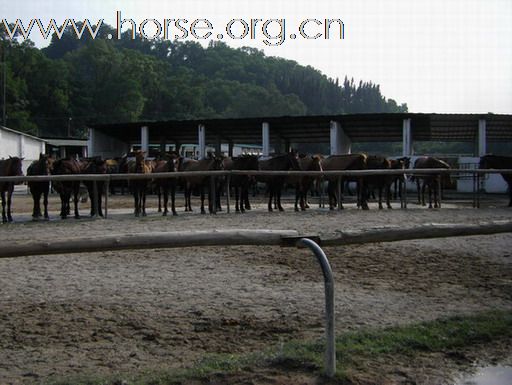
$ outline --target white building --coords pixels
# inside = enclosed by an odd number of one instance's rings
[[[14,156],[23,158],[23,173],[26,175],[27,168],[33,161],[39,159],[40,153],[45,153],[45,147],[46,141],[40,138],[21,132],[2,126],[0,126],[0,159],[8,158],[9,156],[14,157]]]

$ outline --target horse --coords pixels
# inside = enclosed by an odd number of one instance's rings
[[[247,210],[250,210],[249,193],[249,189],[252,183],[253,177],[248,175],[232,175],[230,181],[230,186],[234,188],[235,192],[235,211],[243,213]],[[243,155],[233,158],[224,158],[223,163],[224,170],[245,170],[247,171],[252,170],[257,171],[259,167],[258,158],[256,155]]]
[[[52,183],[53,188],[59,193],[61,202],[61,208],[60,215],[62,219],[66,219],[70,212],[70,202],[71,196],[73,196],[74,208],[74,216],[77,220],[79,217],[78,205],[80,185],[80,180],[74,181],[60,181]],[[79,161],[71,157],[69,158],[56,160],[53,164],[51,172],[52,175],[77,175],[81,173],[81,169]]]
[[[315,183],[316,190],[318,190],[318,185],[321,177],[301,176],[296,179],[292,179],[292,181],[295,180],[296,187],[295,202],[294,207],[295,211],[299,211],[299,201],[300,203],[300,210],[305,211],[309,206],[307,202],[307,194],[311,187],[312,183]],[[298,162],[301,170],[304,171],[322,171],[322,157],[318,155],[313,156],[299,156]]]
[[[346,154],[344,155],[332,155],[326,158],[322,162],[322,167],[324,171],[356,170],[363,170],[367,168],[367,156],[364,154]],[[329,206],[330,210],[333,210],[339,199],[340,203],[340,208],[343,209],[343,206],[341,202],[342,197],[337,197],[336,191],[338,176],[329,176],[325,179],[329,180],[328,186]],[[343,188],[344,180],[355,180],[357,183],[358,206],[365,210],[368,209],[367,199],[363,192],[364,182],[362,177],[350,178],[343,177],[341,181],[341,185]]]
[[[148,179],[139,179],[141,180],[133,179],[129,183],[134,199],[134,213],[136,217],[142,216],[146,216],[145,204],[146,202],[146,191],[148,183]],[[135,160],[128,161],[127,168],[127,173],[135,173],[150,174],[152,170],[151,162],[145,160],[145,151],[134,151]]]
[[[103,218],[102,205],[103,195],[105,187],[104,181],[96,181],[96,192],[94,186],[94,181],[85,181],[83,182],[87,189],[91,202],[91,209],[90,214],[92,218],[94,215],[98,215]],[[107,165],[106,161],[101,159],[101,157],[85,158],[81,164],[81,170],[83,174],[107,174]]]
[[[35,221],[42,216],[40,204],[41,195],[43,196],[44,214],[44,219],[49,220],[48,209],[48,198],[50,187],[50,181],[42,181],[40,182],[28,182],[28,186],[33,199],[33,211],[32,216]],[[38,175],[49,175],[51,170],[52,165],[49,156],[44,154],[40,153],[39,160],[33,161],[27,170],[27,175],[31,176]]]
[[[382,194],[384,190],[386,197],[386,205],[388,209],[392,208],[390,201],[391,192],[390,189],[393,178],[388,175],[372,175],[364,177],[364,193],[368,199],[370,188],[370,186],[378,189],[378,205],[379,209],[383,209],[382,200]],[[372,155],[367,157],[367,170],[384,170],[391,169],[391,162],[384,157]]]
[[[437,174],[417,175],[413,176],[416,181],[418,197],[418,204],[425,206],[425,189],[428,188],[429,198],[429,208],[437,208],[441,207],[440,198],[439,184],[441,180],[441,173]],[[426,157],[417,158],[414,165],[414,169],[427,169],[431,168],[450,169],[450,165],[444,161],[433,157]],[[432,206],[432,191],[434,196],[434,206]],[[420,192],[420,182],[423,182],[421,189],[421,195]]]
[[[507,156],[485,155],[480,158],[479,168],[484,169],[512,169],[512,157]],[[509,197],[509,202],[508,207],[512,207],[512,174],[508,173],[501,173],[501,175],[508,185]]]
[[[2,204],[2,222],[5,223],[13,221],[11,213],[11,208],[12,196],[14,188],[15,183],[11,182],[0,182],[0,189]],[[0,176],[23,176],[22,167],[22,162],[23,158],[15,157],[9,157],[8,159],[0,160]],[[7,204],[7,214],[6,211],[6,202]],[[5,195],[7,191],[7,200]]]
[[[282,155],[278,155],[269,159],[263,160],[259,160],[259,169],[263,171],[287,171],[291,170],[296,171],[300,171],[300,167],[297,155],[295,151],[290,152]],[[281,192],[287,176],[265,176],[259,179],[266,182],[269,193],[268,209],[269,213],[273,211],[272,206],[273,198],[276,197],[276,204],[279,211],[285,211],[281,204]]]
[[[168,212],[169,189],[171,193],[171,210],[173,215],[176,216],[177,214],[175,207],[175,197],[177,182],[178,184],[177,178],[158,178],[153,181],[157,187],[158,199],[159,205],[158,212],[162,212],[161,201],[161,194],[163,191],[163,216],[167,216]],[[167,160],[161,160],[155,161],[154,165],[153,172],[157,173],[168,172],[177,172],[179,160],[179,156],[176,154],[166,155]]]
[[[405,182],[406,184],[406,178],[404,174],[399,175],[393,175],[392,178],[391,184],[394,184],[394,191],[393,195],[394,199],[400,198],[402,201],[403,195],[403,191],[406,187]],[[401,169],[405,170],[410,168],[410,157],[403,157],[399,158],[390,160],[390,168],[394,170]]]
[[[184,177],[185,212],[192,212],[191,203],[191,197],[193,189],[197,188],[199,190],[201,202],[201,213],[205,215],[204,201],[205,197],[204,190],[205,185],[208,184],[208,203],[209,213],[213,213],[216,202],[212,200],[212,195],[210,179],[209,177],[202,176]],[[199,160],[180,158],[178,169],[179,172],[194,171],[206,171],[223,170],[223,158],[219,157],[212,157]]]

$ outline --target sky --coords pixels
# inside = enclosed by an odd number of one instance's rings
[[[147,35],[156,34],[156,24],[152,19],[164,26],[166,19],[186,19],[189,23],[179,22],[189,28],[194,20],[205,19],[210,22],[212,35],[207,39],[194,38],[189,31],[189,39],[205,45],[220,33],[225,43],[233,47],[247,46],[261,49],[269,56],[278,56],[317,68],[328,77],[342,81],[346,75],[355,80],[371,81],[380,85],[383,96],[408,105],[410,112],[445,113],[512,113],[512,0],[306,0],[282,1],[254,0],[249,3],[237,0],[198,1],[194,0],[164,2],[160,0],[124,1],[97,0],[77,2],[66,0],[26,0],[22,1],[0,0],[1,18],[14,23],[18,18],[27,26],[31,19],[39,19],[45,27],[52,18],[60,25],[67,19],[82,20],[86,18],[94,25],[100,18],[105,23],[117,27],[117,11],[121,12],[122,19],[132,19],[138,28],[147,20],[144,31]],[[329,39],[324,38],[324,19],[342,20],[344,27],[344,38],[340,39],[334,23]],[[29,36],[39,48],[48,45],[50,40],[43,39],[38,29],[34,28]],[[249,30],[243,39],[230,38],[225,28],[231,20],[231,35],[242,37],[244,21],[248,27],[254,25],[252,38]],[[203,36],[209,31],[205,21],[196,23],[196,35]],[[305,21],[303,33],[310,37],[320,34],[316,39],[305,39],[300,33],[299,26]],[[171,32],[183,34],[170,22]],[[261,28],[266,25],[270,39],[266,38]],[[127,30],[129,23],[124,23],[122,31]],[[284,38],[276,38],[282,31]]]

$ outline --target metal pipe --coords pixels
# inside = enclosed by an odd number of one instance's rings
[[[231,177],[229,174],[226,179],[226,208],[228,215],[230,212],[230,181]]]
[[[105,189],[104,194],[105,198],[104,209],[104,218],[106,219],[108,216],[108,204],[109,186],[110,183],[108,179],[105,183]]]
[[[326,318],[325,322],[326,330],[325,329],[326,337],[325,366],[325,374],[329,377],[333,377],[336,371],[336,358],[334,304],[334,281],[330,264],[328,259],[324,252],[318,244],[312,240],[307,238],[302,238],[298,241],[298,245],[303,245],[309,248],[314,254],[322,269],[324,278],[325,298],[325,308]]]

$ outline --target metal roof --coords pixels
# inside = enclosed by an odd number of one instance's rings
[[[200,124],[204,124],[206,128],[206,143],[215,143],[219,137],[222,142],[245,143],[261,143],[262,123],[267,122],[270,126],[270,141],[287,140],[292,143],[325,143],[330,141],[330,121],[338,121],[352,142],[402,142],[403,119],[411,119],[412,138],[416,141],[475,141],[478,136],[478,120],[486,119],[487,141],[512,140],[512,115],[480,114],[388,113],[376,113],[374,114],[356,114],[309,116],[295,116],[219,119],[174,120],[162,121],[145,121],[125,123],[91,125],[90,127],[127,142],[135,143],[140,141],[140,127],[148,126],[150,143],[166,142],[193,143],[197,142],[197,129]]]

